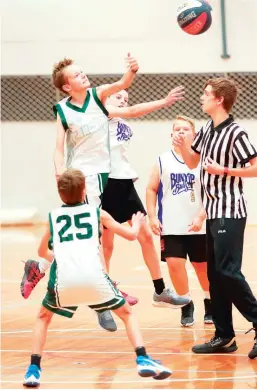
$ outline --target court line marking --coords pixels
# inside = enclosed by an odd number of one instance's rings
[[[164,383],[173,382],[187,382],[208,381],[232,381],[244,379],[256,379],[257,375],[249,375],[245,376],[241,376],[235,377],[236,376],[228,377],[224,377],[216,378],[218,377],[206,378],[195,378],[175,379],[168,379],[162,382],[164,385]],[[113,380],[109,381],[45,381],[41,382],[41,385],[46,384],[86,384],[107,383],[117,384],[134,383],[159,383],[159,381],[153,380],[145,380],[141,379],[143,380],[133,381],[117,381]],[[1,380],[0,383],[21,383],[21,381],[11,381]]]
[[[89,363],[87,362],[73,362],[70,364],[74,365],[76,370],[91,371],[98,371],[96,372],[103,371],[115,371],[115,373],[118,371],[122,371],[127,372],[134,371],[135,367],[127,368],[116,368],[94,367],[88,367]],[[217,371],[216,369],[210,370],[201,370],[197,369],[198,374],[199,373],[211,373],[218,372],[219,374],[226,373],[226,374],[235,372],[233,371],[235,370],[219,370]],[[23,366],[18,365],[12,366],[0,365],[0,367],[6,370],[12,370],[23,369],[27,369],[27,364]],[[191,374],[196,372],[196,370],[194,369],[189,369],[185,370],[175,369],[177,370],[173,370],[177,373],[189,373]],[[247,372],[244,370],[236,370],[237,374],[241,374],[242,373],[246,375],[251,375],[254,373],[251,371]],[[62,376],[66,376],[70,376],[70,374],[66,374],[64,375],[62,372]],[[45,368],[44,371],[46,370]]]
[[[191,331],[191,332],[200,331],[204,331],[211,332],[215,331],[215,328],[185,328],[187,329],[180,327],[142,327],[139,329],[144,330],[161,330],[159,331],[168,330],[177,330],[179,333],[182,330],[186,332]],[[48,329],[48,332],[54,332],[58,333],[63,332],[85,332],[90,331],[99,332],[103,333],[103,330],[98,328],[70,328],[66,329]],[[35,330],[31,329],[29,330],[25,330],[5,331],[1,331],[0,334],[12,334],[27,333],[31,333]],[[239,330],[235,330],[235,332],[240,332],[244,333],[248,330],[242,329],[237,329]],[[117,330],[121,331],[125,331],[125,328],[122,327]],[[108,338],[108,336],[105,337]]]
[[[71,350],[44,350],[44,353],[59,353],[80,354],[112,354],[132,354],[135,352],[131,351],[101,351]],[[179,355],[192,356],[196,356],[193,352],[151,352],[151,355]],[[31,350],[26,350],[20,349],[22,350],[8,349],[1,349],[0,351],[2,352],[6,352],[27,353],[31,353]],[[228,353],[219,353],[215,354],[213,353],[208,356],[225,356],[228,357]],[[244,357],[248,356],[246,355],[248,354],[237,354],[233,353],[231,356]],[[204,356],[207,357],[206,354],[197,354],[197,356]]]

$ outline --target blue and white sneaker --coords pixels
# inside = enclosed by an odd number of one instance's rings
[[[31,365],[29,366],[24,378],[23,385],[26,387],[35,388],[33,387],[38,387],[40,384],[40,379],[41,369],[36,365]]]
[[[160,361],[153,360],[150,356],[138,356],[136,360],[137,365],[138,373],[141,377],[152,377],[157,380],[162,380],[167,378],[172,375],[172,371],[166,367],[162,365]]]

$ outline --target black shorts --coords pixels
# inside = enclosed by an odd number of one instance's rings
[[[174,257],[187,259],[187,255],[190,261],[199,263],[207,261],[206,242],[206,234],[195,234],[193,235],[166,235],[161,237],[161,260],[166,262],[166,258],[170,257]]]
[[[136,190],[132,179],[117,179],[109,178],[108,180],[102,196],[102,209],[109,213],[117,222],[122,223],[131,220],[132,215],[140,211],[146,215],[145,209],[138,195]]]

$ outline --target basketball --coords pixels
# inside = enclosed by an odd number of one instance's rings
[[[211,14],[212,8],[208,2],[204,0],[193,0],[187,2],[183,4],[178,8],[177,15],[177,21],[181,29],[185,32],[191,35],[198,35],[203,33],[207,31],[211,25],[212,21],[212,16]]]

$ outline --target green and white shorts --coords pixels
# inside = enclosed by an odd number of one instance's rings
[[[102,312],[106,310],[113,310],[117,309],[125,304],[125,300],[121,293],[114,285],[109,276],[102,271],[101,272],[89,273],[87,277],[82,276],[78,270],[78,276],[76,279],[70,276],[68,271],[66,279],[59,280],[56,260],[54,260],[51,266],[47,292],[41,304],[47,309],[52,312],[66,317],[71,318],[79,305],[86,305],[90,308],[98,312]],[[83,281],[81,284],[81,278]],[[79,286],[78,283],[80,278]]]
[[[91,205],[97,207],[101,207],[102,201],[102,195],[108,179],[109,173],[101,173],[99,174],[98,174],[86,176],[86,202]]]

